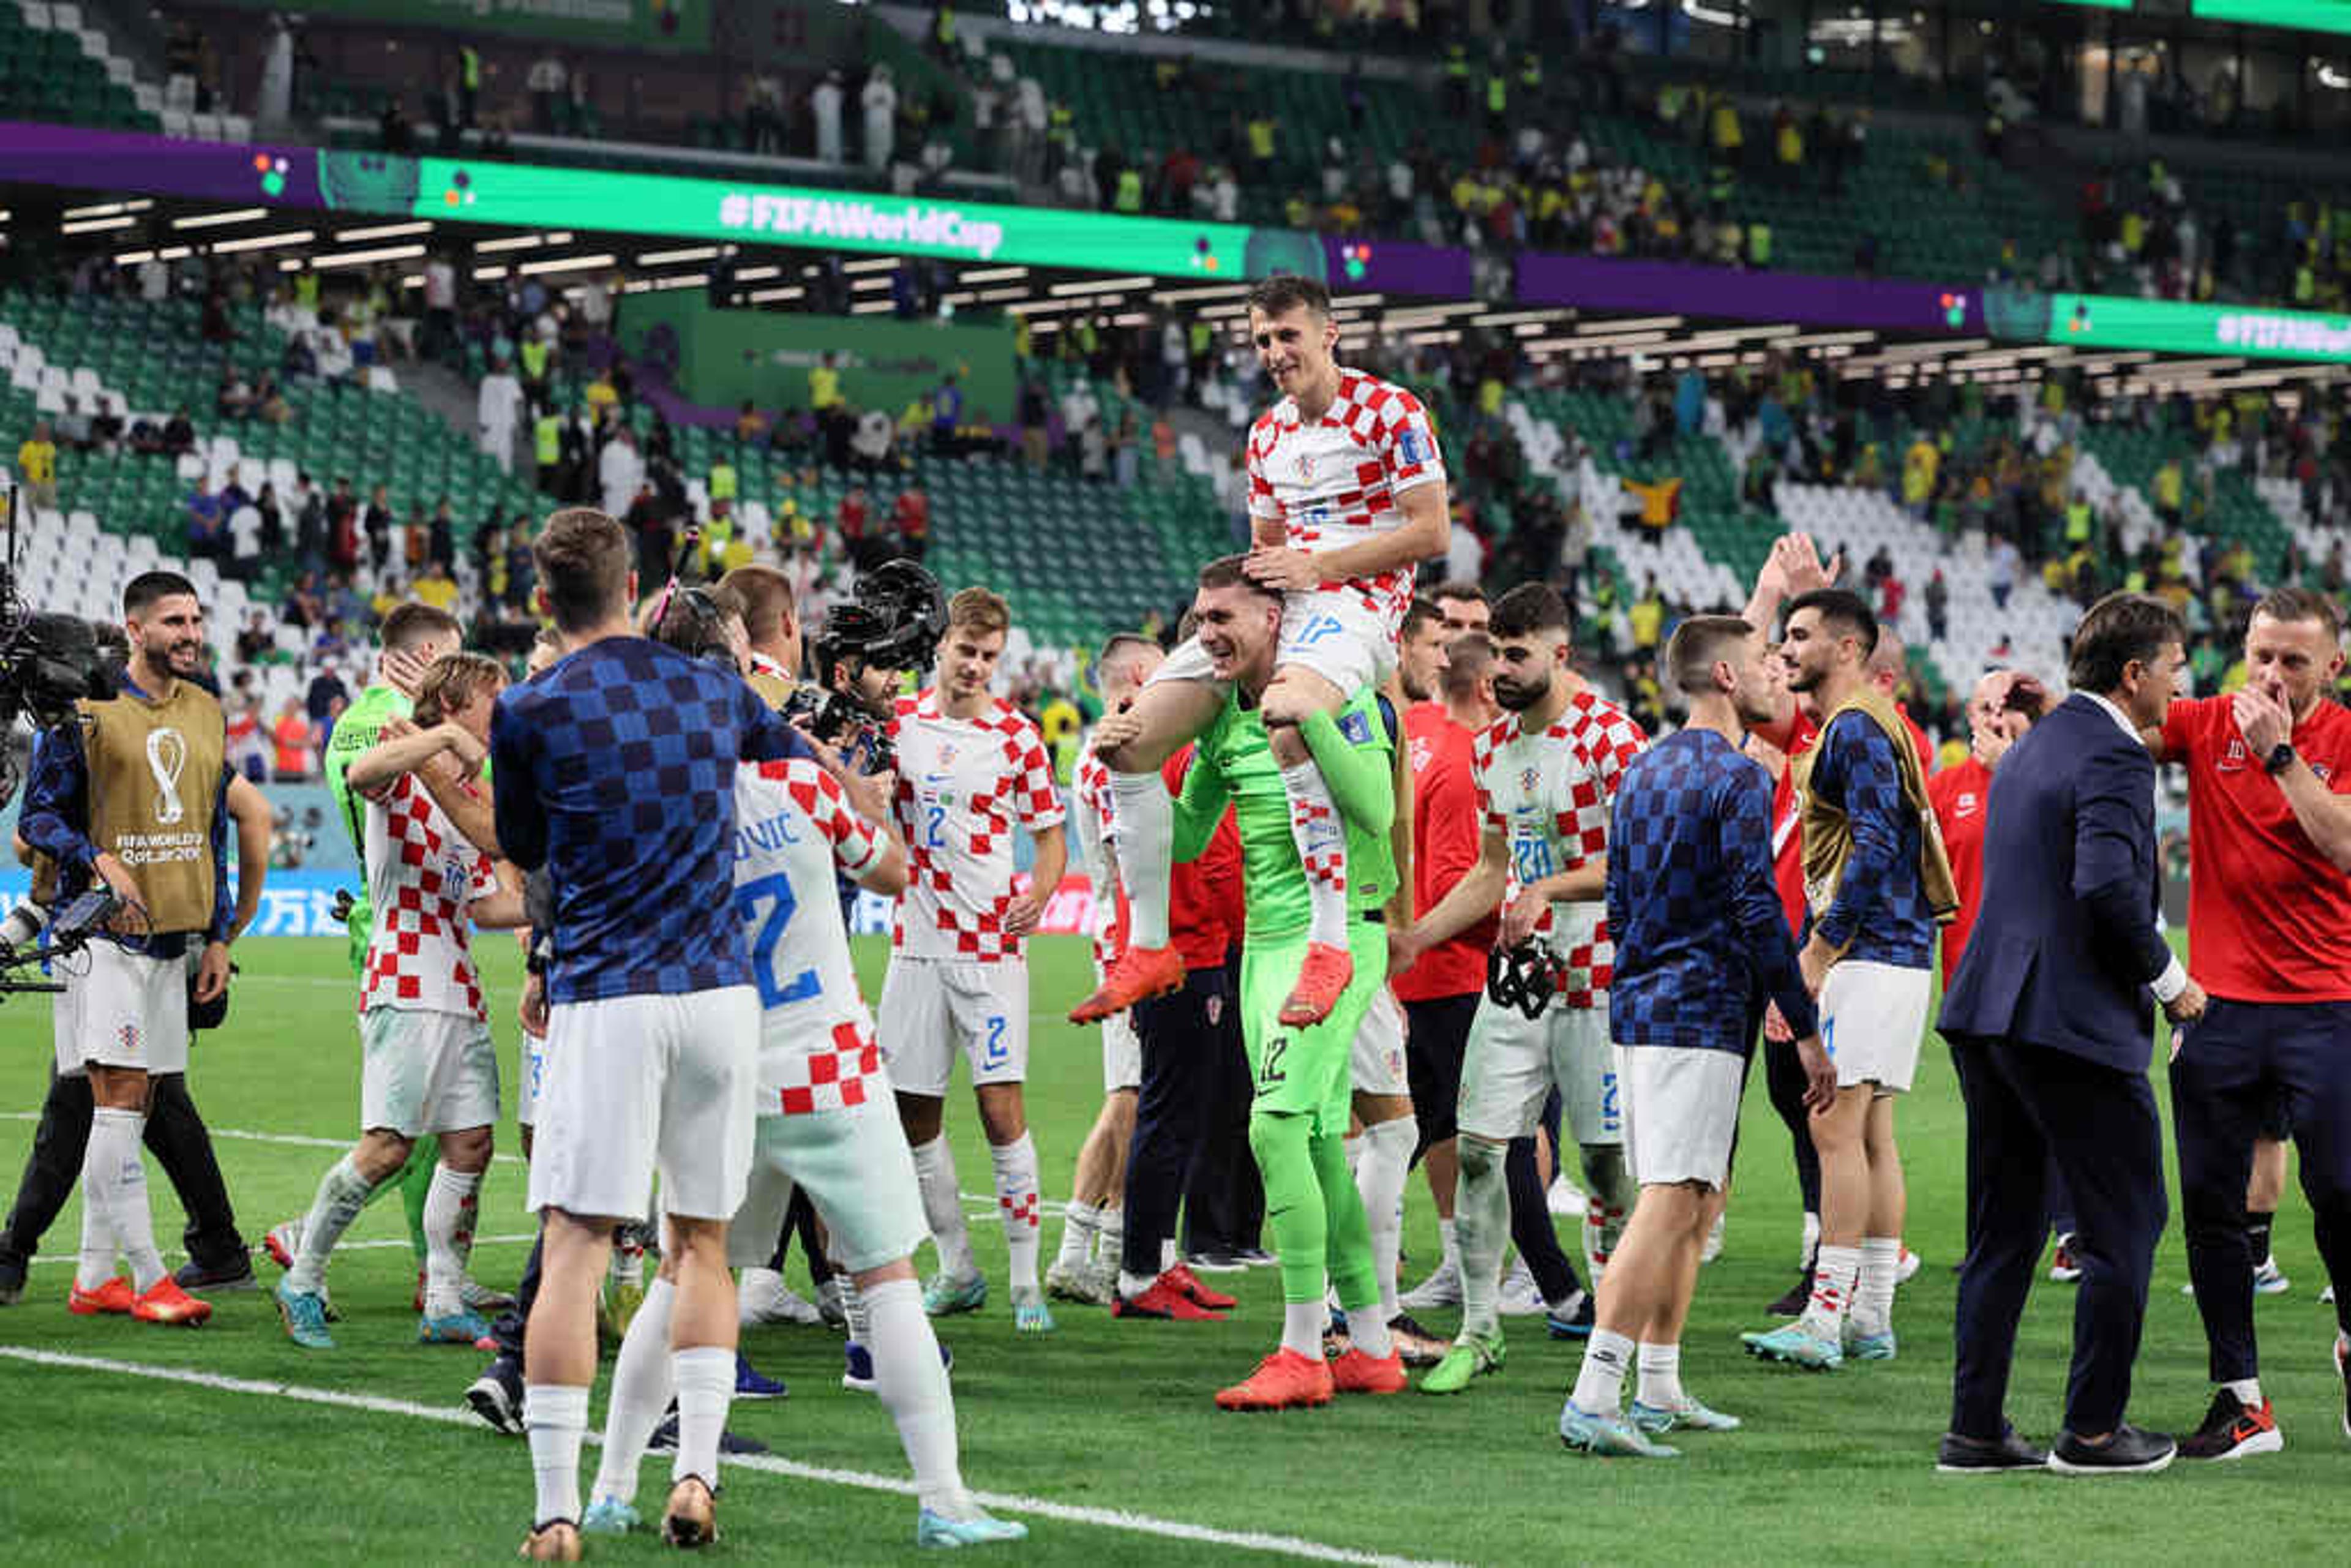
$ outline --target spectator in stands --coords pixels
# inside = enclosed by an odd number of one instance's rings
[[[895,423],[886,412],[877,408],[867,410],[858,417],[850,444],[853,463],[859,471],[869,476],[878,474],[883,467],[893,463],[897,431]]]
[[[502,473],[513,474],[515,443],[524,402],[523,387],[503,355],[494,360],[477,392],[477,431],[482,448],[498,465]]]
[[[218,560],[223,556],[225,521],[220,497],[211,489],[207,479],[200,476],[187,503],[187,547],[189,555],[193,559]]]
[[[274,635],[268,622],[268,614],[265,609],[257,606],[249,608],[246,623],[236,632],[235,647],[239,664],[249,665],[259,663],[275,646]]]
[[[909,484],[897,497],[893,508],[893,522],[896,529],[896,552],[920,563],[927,552],[930,527],[930,503],[926,493],[919,484]]]
[[[822,162],[838,165],[845,161],[842,128],[842,113],[844,99],[841,74],[837,70],[828,70],[810,94],[810,104],[813,124],[816,157]]]
[[[16,461],[19,478],[30,504],[42,511],[56,510],[59,503],[57,473],[57,454],[49,422],[38,419],[27,438],[19,445]]]
[[[193,451],[195,436],[185,405],[175,408],[164,425],[162,434],[162,450],[174,457]]]
[[[757,443],[765,435],[768,426],[766,420],[759,414],[751,400],[747,398],[740,404],[734,427],[737,442]]]
[[[567,80],[566,68],[560,57],[550,47],[530,65],[526,79],[526,86],[532,104],[533,130],[542,135],[557,133],[559,130],[558,115],[563,102]]]
[[[361,524],[368,546],[370,560],[380,573],[405,556],[404,549],[399,558],[395,558],[393,533],[395,520],[388,495],[388,486],[379,483],[371,487]]]
[[[274,777],[279,783],[298,783],[308,779],[312,770],[313,727],[301,699],[289,695],[271,729],[275,752]]]
[[[885,64],[875,64],[859,98],[862,115],[862,152],[865,169],[877,174],[889,168],[894,145],[895,123],[899,102],[890,67]]]
[[[617,518],[628,510],[644,484],[645,465],[638,451],[635,434],[624,426],[603,446],[596,470],[604,511]]]
[[[783,84],[771,62],[755,70],[747,82],[744,117],[745,142],[751,152],[763,154],[779,154],[785,151],[785,99]]]
[[[91,431],[92,422],[80,399],[69,393],[66,395],[64,410],[54,423],[54,437],[57,444],[78,453],[89,452],[94,444]]]
[[[119,449],[125,437],[124,406],[119,399],[110,400],[101,396],[94,401],[89,422],[89,438],[91,448],[104,455],[111,455]]]
[[[263,733],[262,701],[257,692],[245,691],[231,706],[226,720],[226,745],[228,764],[253,783],[262,783],[267,779],[269,753]],[[246,655],[240,652],[240,657],[250,663],[257,659],[260,654]],[[265,650],[271,644],[265,631],[261,643]],[[245,645],[246,637],[241,632],[238,643],[241,651]]]
[[[1939,643],[1948,639],[1949,586],[1942,570],[1938,566],[1934,570],[1923,592],[1923,600],[1927,616],[1930,641]]]
[[[424,574],[415,580],[413,589],[413,597],[438,609],[454,614],[459,595],[459,587],[447,566],[438,561],[428,562]]]
[[[444,494],[438,500],[434,513],[427,525],[426,559],[453,572],[456,555],[455,534],[456,525],[451,498]]]

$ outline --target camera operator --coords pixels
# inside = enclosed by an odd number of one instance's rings
[[[107,936],[92,942],[72,1007],[78,1055],[88,1066],[95,1112],[82,1173],[85,1200],[82,1254],[69,1305],[78,1313],[126,1314],[158,1322],[201,1322],[211,1312],[162,1270],[138,1153],[151,1107],[152,1076],[186,1071],[191,1005],[206,1008],[225,997],[234,916],[226,878],[226,726],[217,699],[196,681],[204,667],[204,611],[192,582],[160,570],[132,579],[122,601],[132,653],[117,698],[81,702],[82,744],[43,747],[20,826],[27,843],[57,861],[68,896],[100,880],[127,906]],[[185,955],[200,943],[200,955],[191,991]],[[129,1257],[131,1280],[112,1274],[117,1251]]]

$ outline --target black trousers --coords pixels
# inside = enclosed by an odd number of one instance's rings
[[[1581,1278],[1560,1243],[1549,1205],[1547,1188],[1540,1176],[1533,1137],[1512,1139],[1507,1149],[1504,1168],[1508,1188],[1512,1240],[1545,1301],[1561,1301],[1582,1287]],[[1561,1155],[1558,1141],[1557,1095],[1553,1093],[1551,1118],[1555,1162]]]
[[[1482,993],[1477,991],[1403,1003],[1408,1024],[1406,1048],[1408,1085],[1419,1133],[1412,1162],[1417,1163],[1431,1145],[1457,1137],[1459,1085],[1468,1036]]]
[[[2046,1169],[2053,1156],[2071,1192],[2078,1223],[2074,1256],[2084,1272],[2074,1303],[2074,1342],[2064,1418],[2068,1430],[2090,1436],[2112,1431],[2123,1422],[2143,1324],[2153,1253],[2167,1218],[2159,1121],[2147,1074],[2109,1068],[2063,1051],[2003,1040],[1962,1037],[1952,1041],[1952,1053],[1967,1112],[1968,1250],[1961,1268],[1957,1299],[1952,1432],[1991,1441],[2005,1431],[2003,1405],[2020,1320],[2039,1264],[2046,1232]]]
[[[1123,1189],[1123,1271],[1147,1277],[1158,1274],[1163,1242],[1176,1235],[1179,1209],[1200,1174],[1217,1086],[1223,1073],[1219,1033],[1234,1009],[1225,969],[1192,970],[1180,991],[1134,1006],[1132,1017],[1141,1046],[1142,1073]]]
[[[515,1293],[517,1304],[504,1312],[492,1324],[492,1335],[498,1357],[520,1363],[524,1356],[528,1322],[539,1287],[544,1234],[543,1221],[538,1238],[534,1239]]]
[[[2245,1229],[2244,1198],[2255,1137],[2269,1130],[2281,1102],[2297,1147],[2300,1179],[2314,1213],[2317,1244],[2336,1290],[2338,1324],[2351,1319],[2351,1003],[2244,1003],[2215,998],[2170,1066],[2173,1117],[2190,1277],[2208,1339],[2210,1375],[2215,1383],[2253,1378],[2258,1369],[2252,1271],[2262,1260],[2252,1255]]]
[[[1200,1151],[1186,1184],[1182,1249],[1185,1253],[1235,1252],[1259,1247],[1264,1214],[1263,1185],[1248,1140],[1249,1115],[1254,1087],[1237,1008],[1228,999],[1212,1030],[1212,1071],[1205,1084],[1207,1110]],[[1224,967],[1227,998],[1238,997],[1238,952],[1236,948]]]
[[[154,1076],[143,1141],[169,1177],[188,1217],[183,1242],[192,1260],[208,1268],[226,1267],[246,1251],[206,1127],[189,1092],[184,1073]],[[93,1091],[86,1075],[58,1077],[53,1068],[49,1087],[13,1206],[0,1237],[0,1259],[19,1264],[31,1258],[78,1183],[94,1116]]]

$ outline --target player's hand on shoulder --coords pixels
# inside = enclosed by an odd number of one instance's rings
[[[488,754],[486,744],[458,724],[449,721],[438,727],[435,733],[442,739],[446,754],[454,758],[468,774],[478,768]]]

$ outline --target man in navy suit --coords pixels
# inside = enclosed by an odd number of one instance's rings
[[[2176,1453],[2172,1438],[2130,1427],[2124,1418],[2157,1239],[2167,1219],[2159,1124],[2147,1073],[2152,1045],[2149,990],[2177,1026],[2200,1016],[2206,998],[2155,928],[2158,883],[2153,815],[2154,768],[2138,737],[2164,714],[2184,659],[2185,625],[2168,605],[2144,595],[2115,593],[2093,607],[2078,627],[2070,654],[2071,695],[2014,745],[1993,779],[1984,836],[1982,911],[1941,1012],[1968,1111],[1969,1248],[1958,1296],[1953,1415],[1937,1468],[1961,1474],[2042,1467],[2074,1474],[2161,1470]],[[2075,1201],[2081,1284],[2064,1428],[2046,1456],[2011,1430],[2002,1410],[2017,1330],[2043,1239],[2045,1166],[2053,1157]]]

